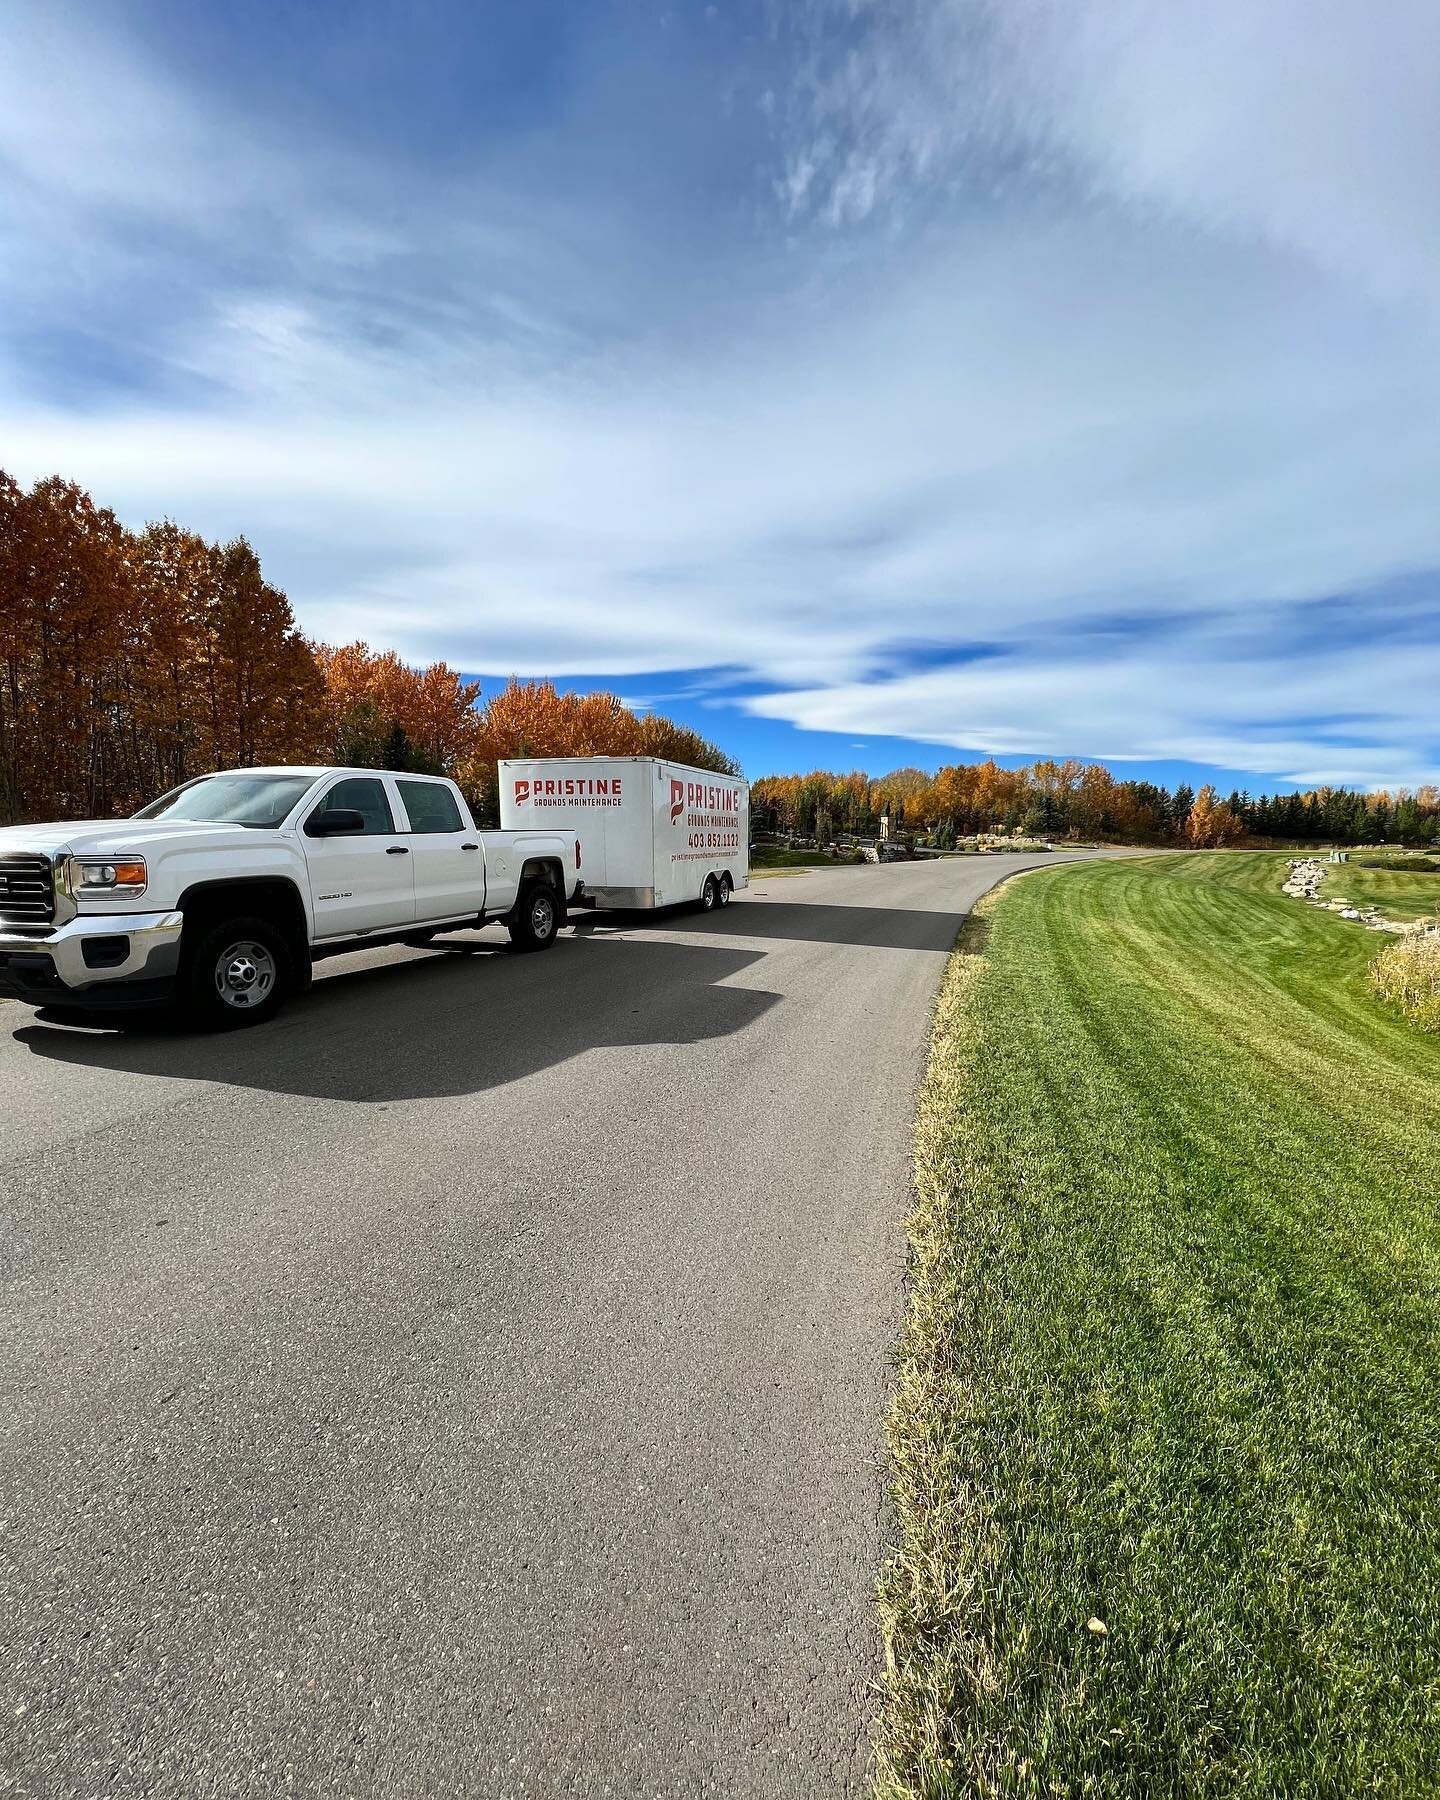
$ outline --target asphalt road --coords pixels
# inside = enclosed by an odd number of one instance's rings
[[[837,1795],[863,1789],[878,1646],[870,1599],[886,1536],[881,1438],[900,1311],[912,1113],[931,1001],[962,910],[1021,858],[762,877],[723,914],[619,921],[594,915],[544,956],[514,956],[497,930],[471,936],[472,955],[390,949],[324,964],[312,994],[265,1028],[222,1038],[60,1027],[17,1005],[0,1007],[0,1270],[5,1344],[0,1379],[0,1795]]]

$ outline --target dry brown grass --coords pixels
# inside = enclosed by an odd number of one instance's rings
[[[1400,938],[1384,949],[1371,966],[1369,979],[1374,992],[1401,1009],[1407,1017],[1422,1030],[1440,1033],[1440,934]]]

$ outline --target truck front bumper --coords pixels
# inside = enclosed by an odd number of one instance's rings
[[[82,915],[62,925],[31,929],[0,925],[0,995],[38,1006],[57,1003],[88,1007],[128,1007],[170,999],[178,967],[183,914],[175,911],[143,914]]]

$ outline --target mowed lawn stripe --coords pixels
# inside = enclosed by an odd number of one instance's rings
[[[1284,858],[1227,854],[1073,865],[1028,875],[989,900],[968,930],[945,981],[920,1114],[912,1292],[892,1433],[902,1543],[881,1595],[893,1660],[879,1733],[883,1793],[1314,1794],[1426,1791],[1440,1780],[1440,1518],[1433,1504],[1440,1453],[1440,1041],[1419,1034],[1365,990],[1364,969],[1383,939],[1280,895]]]
[[[1344,864],[1327,867],[1320,891],[1322,899],[1346,898],[1356,905],[1375,904],[1384,914],[1397,919],[1433,919],[1440,915],[1440,871],[1419,868],[1402,855],[1390,860],[1402,866],[1380,869],[1367,867],[1352,854],[1351,860]],[[1433,855],[1425,861],[1436,860]]]

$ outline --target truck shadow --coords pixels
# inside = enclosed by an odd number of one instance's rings
[[[769,1011],[780,996],[754,987],[722,985],[763,959],[760,951],[665,942],[578,938],[568,933],[545,955],[514,955],[493,940],[477,936],[447,940],[455,949],[371,952],[387,959],[358,967],[348,958],[322,966],[312,990],[264,1027],[202,1036],[154,1015],[138,1015],[117,1026],[72,1026],[48,1022],[43,1012],[13,1032],[16,1040],[38,1056],[91,1069],[214,1082],[268,1092],[365,1103],[462,1096],[512,1083],[596,1049],[699,1044],[741,1032]]]

